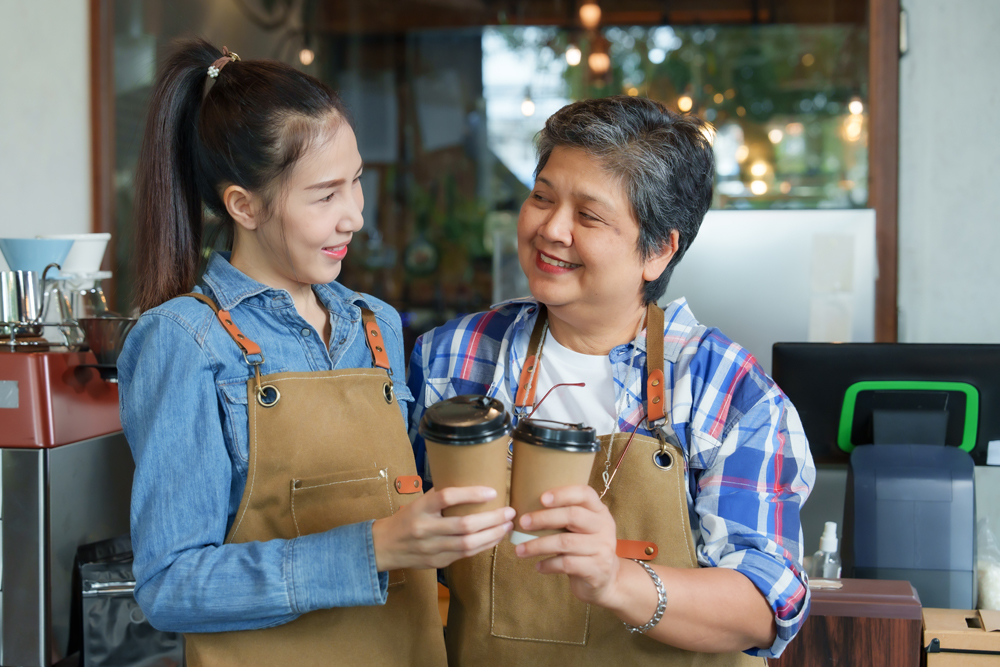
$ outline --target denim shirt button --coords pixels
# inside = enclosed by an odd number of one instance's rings
[[[307,337],[311,335],[311,331],[307,328],[303,328],[300,332],[302,336]]]

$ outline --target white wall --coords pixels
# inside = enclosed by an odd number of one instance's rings
[[[1000,3],[995,0],[902,0],[907,15],[908,51],[900,60],[899,297],[901,342],[948,342],[1000,343],[1000,186],[995,182],[1000,174],[1000,127],[993,118],[1000,103],[996,66],[1000,63]],[[815,549],[824,522],[842,514],[847,469],[832,465],[819,472],[816,490],[802,514],[807,553]],[[987,517],[995,533],[1000,533],[1000,467],[979,466],[976,470],[977,515]]]
[[[901,342],[1000,342],[1000,184],[1000,130],[995,117],[1000,104],[997,69],[1000,59],[1000,3],[995,0],[902,0],[908,16],[908,51],[900,60],[899,295]]]
[[[91,230],[91,182],[89,66],[89,13],[87,0],[0,0],[0,107],[0,237],[28,237],[43,233],[85,233]],[[1,257],[0,268],[7,268]]]

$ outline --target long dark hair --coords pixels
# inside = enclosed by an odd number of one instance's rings
[[[233,222],[221,197],[222,188],[234,183],[260,196],[267,210],[274,201],[283,181],[313,138],[332,121],[352,122],[337,94],[321,82],[283,63],[263,60],[227,62],[205,95],[209,67],[224,54],[203,40],[182,41],[160,69],[150,102],[148,117],[136,171],[134,208],[136,299],[139,310],[143,312],[191,289],[195,284],[202,246],[203,206],[217,216],[231,235]]]

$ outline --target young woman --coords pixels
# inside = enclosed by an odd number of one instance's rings
[[[136,288],[141,315],[119,359],[122,423],[136,462],[131,513],[137,600],[155,628],[185,633],[188,665],[363,664],[444,665],[445,659],[433,569],[495,546],[511,528],[511,508],[466,518],[442,518],[442,507],[487,499],[495,491],[474,487],[422,494],[403,420],[412,397],[405,384],[399,316],[389,305],[335,283],[352,237],[362,226],[361,160],[348,115],[334,93],[318,81],[278,62],[246,61],[201,41],[182,44],[162,68],[152,97],[136,179]],[[194,282],[201,252],[202,210],[208,208],[232,231],[232,253],[213,254],[197,287]]]
[[[562,382],[585,382],[587,386],[558,389],[539,406],[538,418],[593,425],[602,442],[587,486],[566,487],[542,494],[543,509],[520,518],[517,530],[568,529],[516,545],[503,541],[494,552],[455,562],[447,571],[451,594],[447,640],[450,665],[633,665],[724,667],[759,665],[782,652],[808,615],[809,596],[803,573],[799,510],[815,480],[815,468],[795,408],[745,349],[697,321],[683,299],[659,307],[672,270],[694,239],[712,199],[713,151],[698,118],[676,115],[652,100],[622,96],[573,103],[550,117],[540,135],[536,181],[518,220],[518,255],[533,297],[454,321],[421,336],[411,358],[409,384],[417,398],[410,425],[419,461],[424,459],[423,443],[415,429],[425,407],[455,394],[484,393],[501,400],[520,419],[553,387]]]

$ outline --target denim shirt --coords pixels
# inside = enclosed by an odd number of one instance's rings
[[[370,521],[288,540],[224,544],[244,492],[248,470],[248,415],[246,383],[254,372],[208,306],[191,297],[178,297],[143,314],[128,337],[118,362],[121,421],[136,464],[132,493],[131,520],[136,600],[155,628],[166,631],[209,632],[254,629],[281,625],[304,613],[324,608],[385,604],[389,577],[377,571]],[[373,367],[361,324],[361,305],[373,311],[383,332],[403,419],[413,398],[405,385],[401,324],[397,312],[385,303],[334,283],[313,286],[315,292],[329,312],[332,332],[328,349],[319,333],[297,313],[289,293],[256,282],[232,266],[225,254],[212,255],[198,291],[208,294],[264,352],[263,374]]]

